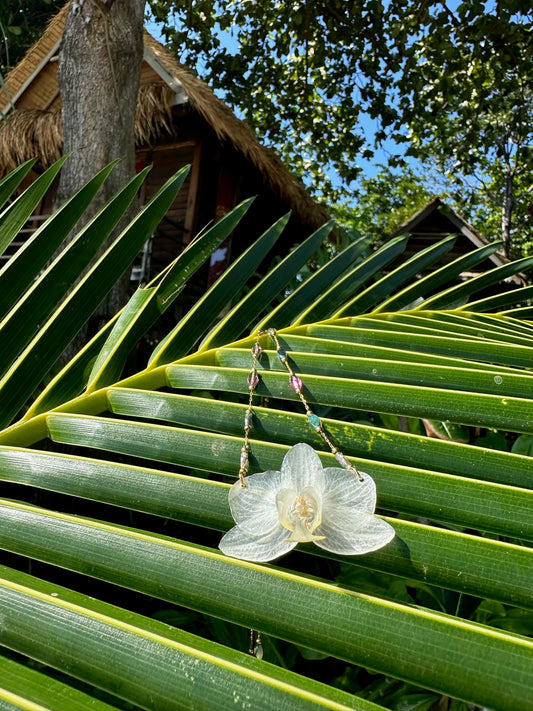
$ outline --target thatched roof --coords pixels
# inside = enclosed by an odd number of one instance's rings
[[[39,109],[23,109],[10,112],[8,118],[0,122],[0,178],[26,160],[37,157],[40,167],[46,168],[61,157],[63,141],[61,107],[50,111]],[[151,84],[141,87],[137,109],[135,128],[136,142],[139,146],[149,144],[163,132],[172,133],[172,124],[171,109],[173,93],[165,84]]]
[[[173,105],[181,105],[201,116],[211,128],[221,142],[230,145],[258,170],[268,188],[288,203],[305,225],[316,227],[327,219],[327,213],[313,201],[301,183],[291,175],[275,152],[261,144],[250,127],[236,116],[224,102],[216,97],[209,87],[178,62],[164,47],[145,30],[144,39],[144,59],[136,122],[136,139],[139,146],[154,142],[162,132],[173,132],[171,109]],[[44,168],[62,154],[62,137],[61,104],[57,80],[57,55],[69,5],[67,3],[52,20],[41,38],[27,53],[21,62],[8,73],[6,83],[10,98],[0,91],[0,110],[8,117],[0,122],[0,174],[4,174],[23,161],[36,156]]]

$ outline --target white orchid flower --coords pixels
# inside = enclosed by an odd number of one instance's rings
[[[395,534],[393,527],[373,514],[376,504],[376,488],[371,476],[363,474],[364,480],[360,481],[353,471],[337,468],[323,468],[318,455],[309,445],[301,443],[292,447],[283,459],[281,471],[270,471],[254,474],[246,478],[244,488],[238,480],[230,489],[229,498],[231,512],[237,525],[224,535],[219,546],[227,556],[257,562],[271,561],[290,551],[300,542],[312,542],[328,551],[344,555],[359,555],[379,549],[391,541]]]

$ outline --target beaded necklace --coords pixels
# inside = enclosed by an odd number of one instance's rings
[[[269,562],[289,552],[299,543],[313,542],[319,547],[331,552],[343,555],[360,555],[381,548],[394,538],[395,530],[390,524],[374,514],[376,503],[376,489],[372,477],[359,471],[346,457],[331,439],[318,415],[313,412],[304,394],[304,387],[301,377],[294,372],[286,352],[282,347],[275,328],[257,331],[255,344],[251,348],[252,366],[247,379],[249,396],[244,418],[244,442],[241,449],[238,480],[229,491],[229,503],[236,525],[224,535],[218,546],[226,555],[255,562]],[[304,407],[308,424],[324,441],[342,468],[324,468],[318,455],[307,443],[294,444],[284,457],[280,471],[268,471],[247,476],[249,471],[250,445],[249,437],[254,421],[253,399],[260,379],[258,367],[262,352],[260,337],[266,334],[274,341],[277,357],[289,374],[289,383]],[[250,653],[260,659],[264,656],[260,634],[250,630]]]
[[[301,377],[296,374],[290,365],[287,353],[281,346],[276,329],[271,328],[257,331],[256,341],[251,350],[253,361],[251,371],[247,379],[249,391],[249,400],[244,420],[244,442],[241,452],[239,475],[242,488],[246,487],[245,478],[249,469],[249,455],[250,451],[249,440],[249,434],[253,426],[253,400],[256,388],[259,382],[258,362],[262,353],[262,348],[259,342],[261,336],[266,334],[274,340],[277,356],[289,373],[289,385],[296,393],[304,406],[309,426],[318,433],[330,449],[338,463],[345,469],[351,471],[363,482],[364,478],[355,465],[352,464],[332,441],[326,432],[320,418],[311,409],[303,393],[303,383]]]

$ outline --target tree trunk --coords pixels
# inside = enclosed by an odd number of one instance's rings
[[[60,205],[100,169],[116,158],[122,159],[113,171],[83,219],[85,224],[135,173],[135,150],[134,127],[143,51],[143,21],[145,0],[72,0],[67,16],[60,54],[58,79],[62,102],[64,152],[74,152],[63,168],[58,189],[57,201]],[[100,307],[103,318],[114,314],[126,301],[128,275]]]
[[[514,196],[513,192],[514,174],[511,172],[507,172],[505,176],[504,193],[502,209],[502,223],[501,227],[504,252],[507,257],[510,257],[512,216],[514,205]]]

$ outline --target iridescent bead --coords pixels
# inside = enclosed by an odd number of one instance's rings
[[[299,377],[295,375],[291,375],[289,379],[290,386],[297,392],[301,390],[302,388],[302,381]]]
[[[252,412],[246,412],[245,416],[244,423],[245,428],[251,428],[253,425],[253,416]]]
[[[260,643],[254,646],[253,654],[256,658],[260,660],[263,659],[263,647]]]
[[[259,381],[259,377],[257,371],[253,370],[248,377],[247,381],[248,383],[249,389],[254,389],[257,385]]]
[[[245,473],[247,472],[249,467],[248,450],[244,446],[241,451],[240,462],[240,471]]]
[[[260,356],[262,352],[262,348],[259,343],[255,343],[251,350],[252,355],[256,358]]]
[[[316,431],[318,431],[321,427],[321,420],[316,414],[312,413],[307,416],[307,420],[310,426]]]
[[[287,356],[286,352],[282,349],[281,348],[277,350],[277,355],[279,359],[279,360],[283,362],[287,360]]]
[[[349,461],[346,458],[340,451],[337,451],[334,455],[336,460],[345,468],[347,469],[351,469],[353,468]]]

